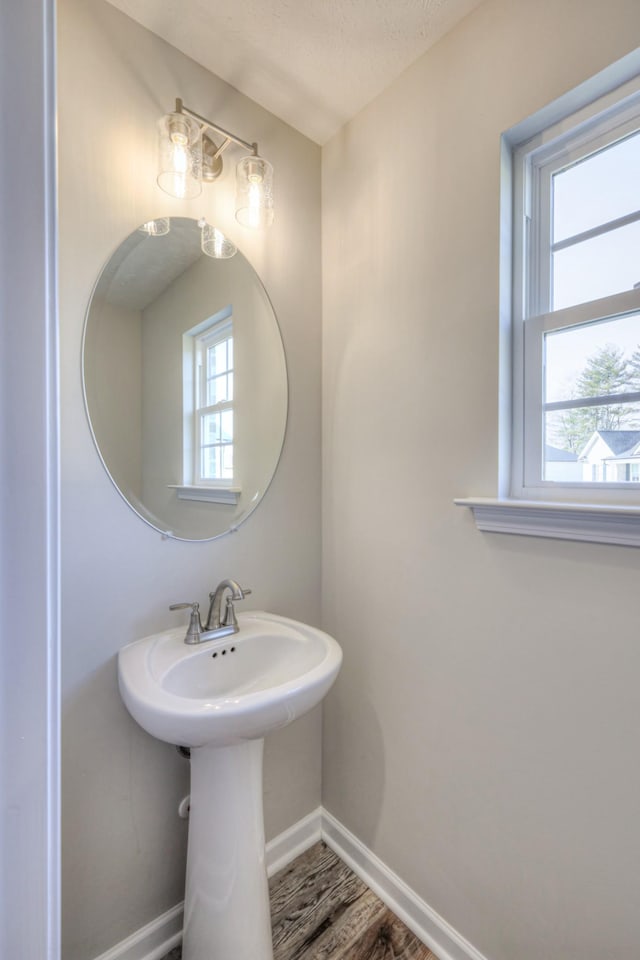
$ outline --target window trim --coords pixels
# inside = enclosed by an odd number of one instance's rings
[[[214,322],[210,326],[194,335],[193,339],[194,361],[194,405],[193,428],[193,457],[192,472],[195,487],[227,488],[234,484],[235,477],[227,478],[218,477],[210,478],[201,475],[203,449],[207,446],[216,446],[221,449],[227,446],[234,446],[233,433],[231,442],[224,442],[208,445],[203,442],[202,429],[202,417],[212,413],[223,413],[229,411],[233,414],[235,409],[234,398],[211,404],[206,403],[207,384],[206,361],[208,351],[211,347],[230,340],[233,344],[233,323],[231,314]],[[227,377],[235,371],[227,367],[223,375]]]
[[[207,481],[198,479],[196,459],[199,453],[197,420],[199,411],[197,389],[196,367],[198,346],[197,341],[218,330],[222,333],[229,330],[233,331],[232,305],[228,305],[192,328],[184,332],[182,337],[183,351],[183,430],[182,483],[168,484],[169,489],[175,490],[179,499],[230,504],[237,503],[242,491],[236,475],[233,479],[223,479]]]
[[[567,124],[567,118],[572,117],[574,122],[584,121],[640,88],[640,47],[504,133],[501,139],[499,335],[500,342],[498,498],[468,497],[455,499],[454,504],[471,509],[479,530],[529,536],[631,546],[640,546],[640,507],[597,502],[598,490],[592,491],[592,501],[580,504],[548,499],[533,500],[515,496],[513,483],[519,452],[513,438],[513,419],[518,416],[522,419],[522,397],[513,386],[513,369],[522,348],[522,332],[513,321],[513,304],[522,292],[522,283],[512,270],[514,242],[521,243],[524,238],[516,232],[516,222],[513,213],[514,153],[519,146],[557,125]]]
[[[168,488],[176,490],[178,499],[203,502],[211,502],[225,504],[237,504],[241,491],[240,487],[225,486],[221,480],[220,486],[211,484],[203,485],[177,484],[169,484]]]
[[[636,547],[640,547],[640,508],[590,503],[583,504],[477,497],[477,498],[456,498],[454,504],[471,509],[478,529],[483,532],[530,536]]]
[[[626,484],[579,483],[540,479],[543,452],[541,422],[543,410],[542,383],[542,353],[544,332],[640,311],[640,290],[625,291],[611,296],[550,312],[551,180],[557,167],[585,155],[585,146],[591,152],[638,129],[640,103],[640,76],[635,78],[524,140],[510,141],[513,200],[512,225],[513,247],[511,266],[513,282],[511,329],[513,347],[512,364],[511,466],[508,487],[510,498],[516,499],[611,504],[638,503],[638,490],[628,490]]]

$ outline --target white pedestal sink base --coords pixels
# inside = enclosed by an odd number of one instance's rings
[[[191,803],[189,829],[182,960],[272,960],[270,908],[265,859],[262,789],[262,762],[264,741],[260,739],[224,747],[200,747],[191,749]]]
[[[239,631],[233,638],[213,638],[198,644],[184,644],[184,628],[170,629],[129,644],[119,652],[118,672],[121,695],[131,714],[148,733],[168,743],[190,746],[192,779],[183,947],[183,960],[272,960],[270,909],[265,863],[262,799],[262,738],[267,734],[290,723],[320,702],[332,685],[341,665],[342,653],[336,641],[322,631],[290,619],[257,611],[238,615]]]

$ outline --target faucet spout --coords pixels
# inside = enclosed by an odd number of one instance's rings
[[[222,628],[228,628],[230,624],[234,624],[235,618],[233,615],[233,601],[244,599],[247,595],[251,593],[251,589],[243,588],[234,579],[224,579],[218,585],[214,591],[209,594],[210,604],[205,628],[205,632],[220,630]],[[223,596],[228,589],[231,593],[230,601],[231,611],[225,614],[225,624],[222,623],[221,611]],[[235,624],[235,631],[237,631],[237,624]]]

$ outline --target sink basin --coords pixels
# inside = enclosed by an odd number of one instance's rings
[[[150,734],[169,743],[192,747],[225,746],[263,737],[269,732],[287,724],[319,703],[331,686],[341,665],[342,653],[337,641],[321,631],[299,622],[263,612],[249,612],[238,615],[239,632],[232,636],[192,645],[184,644],[186,627],[169,630],[129,644],[120,650],[118,668],[121,695],[131,715]]]

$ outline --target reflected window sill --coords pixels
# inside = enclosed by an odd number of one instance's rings
[[[183,500],[229,504],[237,504],[241,492],[241,488],[225,486],[211,486],[179,485],[169,484],[169,488],[177,491],[177,495],[178,499]]]
[[[471,508],[477,526],[480,531],[640,547],[640,508],[594,504],[583,504],[484,498],[461,498],[454,501],[456,505]]]

